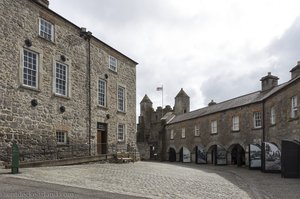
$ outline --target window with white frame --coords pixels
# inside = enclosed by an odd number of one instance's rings
[[[239,116],[234,116],[232,119],[232,130],[235,131],[239,131]]]
[[[195,134],[193,135],[197,136],[200,136],[200,133],[199,126],[195,125],[194,130],[195,128],[194,132]]]
[[[57,144],[66,144],[67,142],[67,133],[62,131],[57,131],[56,134],[56,138]]]
[[[216,134],[217,132],[217,120],[213,120],[215,121],[211,121],[211,134]]]
[[[270,121],[271,125],[274,125],[276,122],[276,116],[275,111],[275,107],[271,107],[270,116]]]
[[[111,56],[109,56],[109,69],[113,70],[113,71],[117,72],[117,59]]]
[[[254,128],[261,128],[262,126],[262,119],[261,112],[255,112],[253,116]]]
[[[118,86],[118,90],[117,94],[118,96],[117,95],[118,99],[118,111],[125,112],[125,88],[121,86]]]
[[[24,49],[23,52],[23,74],[22,81],[23,85],[29,86],[30,87],[37,88],[38,86],[39,65],[38,54],[34,52]]]
[[[185,132],[185,128],[182,128],[181,138],[185,138],[186,136]]]
[[[53,41],[54,39],[54,28],[53,24],[48,21],[47,21],[44,19],[40,18],[39,23],[39,35],[44,38],[50,41]]]
[[[55,93],[59,95],[68,96],[68,66],[64,64],[59,63],[57,62],[55,66]]]
[[[174,139],[174,131],[173,128],[170,132],[170,139]]]
[[[125,140],[125,124],[118,124],[118,128],[117,135],[118,141],[122,141],[121,142]]]
[[[294,118],[298,117],[298,109],[297,100],[297,96],[293,96],[291,99],[291,118]]]
[[[98,83],[98,104],[101,106],[105,107],[106,105],[106,81],[102,79],[100,79]]]

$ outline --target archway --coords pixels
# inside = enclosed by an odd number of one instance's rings
[[[205,147],[200,146],[202,145],[198,145],[196,146],[195,147],[195,163],[198,164],[206,164],[207,162],[207,154],[204,148]]]
[[[179,161],[182,162],[191,162],[191,154],[189,150],[185,147],[183,147],[180,149],[179,156]]]
[[[174,148],[170,148],[169,151],[169,161],[171,162],[175,162],[176,160],[176,152]]]
[[[240,144],[235,144],[230,146],[228,151],[229,151],[228,155],[230,155],[230,158],[227,159],[231,159],[230,160],[229,164],[234,165],[236,165],[240,167],[241,166],[245,165],[245,150],[243,148]]]
[[[225,165],[227,164],[226,159],[226,155],[227,151],[226,150],[223,146],[219,145],[213,145],[208,149],[207,154],[207,163],[208,163],[216,165]]]

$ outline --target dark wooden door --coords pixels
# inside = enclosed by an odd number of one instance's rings
[[[100,154],[106,154],[107,152],[107,132],[99,130],[97,132],[97,153]]]

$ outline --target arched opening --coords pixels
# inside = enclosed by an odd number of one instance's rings
[[[216,165],[226,165],[227,163],[226,156],[227,152],[225,148],[220,145],[213,145],[208,149],[207,154],[207,163],[213,164]]]
[[[183,147],[180,149],[179,156],[179,161],[182,162],[191,162],[191,154],[189,150],[185,147]]]
[[[230,158],[227,158],[230,160],[229,164],[234,165],[236,165],[240,167],[241,166],[245,165],[245,151],[241,145],[239,144],[234,144],[233,146],[232,144],[230,148],[229,146],[229,152]]]
[[[198,164],[206,164],[207,162],[207,154],[204,148],[205,147],[203,147],[200,145],[196,146],[195,147],[195,163]]]
[[[170,148],[169,151],[169,161],[171,162],[175,162],[176,160],[176,152],[174,148]]]

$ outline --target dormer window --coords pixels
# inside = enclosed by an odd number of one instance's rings
[[[54,28],[53,24],[48,21],[47,21],[44,19],[40,18],[39,23],[39,35],[45,39],[50,41],[54,41]]]

